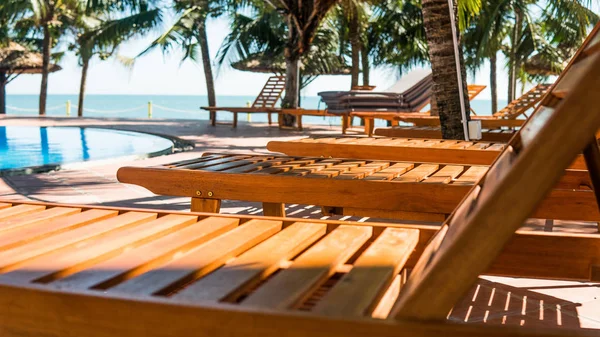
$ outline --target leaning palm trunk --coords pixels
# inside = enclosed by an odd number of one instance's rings
[[[47,22],[43,27],[43,31],[44,35],[43,39],[42,68],[42,74],[40,94],[39,101],[39,115],[45,115],[46,113],[47,90],[48,86],[48,80],[50,65],[50,52],[52,40],[49,28]]]
[[[463,93],[459,92],[459,89],[451,25],[450,11],[447,0],[422,0],[424,25],[429,49],[429,53],[433,77],[433,94],[434,98],[431,105],[431,110],[434,115],[439,114],[441,124],[442,138],[447,139],[464,139],[464,133],[460,100],[460,93],[464,98],[466,112],[470,110],[466,81],[466,75],[461,48],[459,48],[459,58],[461,62],[461,70],[463,82]]]
[[[78,101],[78,117],[83,117],[84,101],[86,87],[86,83],[89,64],[89,58],[84,58],[82,61],[82,70],[81,77],[79,94]]]
[[[497,97],[497,59],[495,51],[490,57],[489,62],[490,60],[490,81],[491,99],[491,103],[492,113],[496,113],[498,108]]]
[[[216,106],[216,98],[214,81],[211,62],[208,43],[207,39],[206,24],[206,19],[204,16],[199,23],[198,21],[198,40],[200,48],[202,59],[203,67],[207,89],[208,101],[208,106]]]

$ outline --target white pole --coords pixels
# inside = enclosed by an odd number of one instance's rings
[[[449,9],[451,22],[451,27],[453,40],[455,59],[457,73],[457,77],[459,92],[459,96],[461,108],[462,121],[465,138],[466,141],[469,141],[468,123],[467,118],[464,97],[464,90],[461,70],[459,54],[459,46],[457,38],[457,31],[455,19],[454,6],[453,0],[448,0]]]

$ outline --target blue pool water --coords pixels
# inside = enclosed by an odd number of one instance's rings
[[[93,128],[65,127],[38,127],[0,126],[0,171],[14,169],[47,165],[55,165],[135,155],[143,155],[173,149],[173,142],[165,138],[141,133]]]

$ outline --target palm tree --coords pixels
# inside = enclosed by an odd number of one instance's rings
[[[284,53],[286,64],[286,74],[285,95],[282,101],[282,107],[287,108],[297,108],[299,104],[300,63],[303,56],[309,52],[312,41],[322,21],[328,12],[335,4],[338,0],[310,0],[306,1],[290,0],[275,0],[269,2],[280,15],[284,17],[287,25],[287,41]],[[290,126],[295,122],[295,116],[291,115],[283,115],[285,125]]]
[[[257,10],[249,16],[239,13],[233,13],[230,27],[231,31],[225,39],[218,52],[217,61],[220,67],[227,63],[236,70],[281,74],[286,72],[286,65],[284,53],[287,41],[285,37],[286,25],[279,14],[272,10]],[[300,88],[303,88],[319,76],[324,74],[335,75],[345,75],[350,74],[350,67],[346,66],[345,57],[340,52],[340,43],[339,30],[335,20],[328,19],[324,21],[315,34],[310,50],[301,59]]]
[[[458,48],[463,91],[459,91],[458,75],[453,41],[456,37],[460,44],[460,34],[453,36],[451,13],[458,13],[455,7],[451,12],[447,0],[422,0],[423,22],[429,48],[429,54],[433,77],[433,99],[431,105],[432,114],[439,114],[443,139],[464,139],[465,135],[462,122],[461,95],[465,106],[465,112],[470,110],[467,92],[466,75],[462,52],[462,48]],[[467,120],[470,115],[466,114]]]
[[[83,15],[78,18],[78,23],[75,28],[76,38],[75,43],[70,46],[70,50],[75,50],[79,58],[79,62],[82,67],[78,105],[78,118],[83,116],[84,101],[87,77],[89,65],[91,60],[94,56],[98,56],[102,60],[106,60],[114,54],[121,43],[136,35],[145,33],[156,26],[161,20],[161,13],[159,9],[148,9],[147,6],[142,6],[139,10],[127,16],[114,19],[110,18],[110,12],[101,11],[95,15]]]
[[[153,48],[160,47],[164,53],[168,52],[174,48],[181,48],[184,52],[184,56],[182,60],[190,59],[195,62],[201,59],[204,72],[209,106],[217,106],[214,79],[207,37],[206,22],[209,16],[216,17],[224,13],[229,5],[227,1],[193,0],[174,0],[173,10],[179,15],[174,24],[170,27],[159,37],[144,51],[140,55],[144,54]]]

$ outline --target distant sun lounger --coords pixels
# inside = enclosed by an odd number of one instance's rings
[[[210,112],[211,125],[215,126],[217,123],[216,113],[219,111],[227,111],[233,113],[233,119],[232,126],[237,128],[238,113],[268,113],[268,122],[271,126],[271,113],[278,113],[282,109],[275,107],[285,88],[285,76],[270,76],[265,85],[250,107],[201,107],[201,109],[206,110]]]
[[[364,133],[370,136],[373,134],[374,124],[375,119],[382,119],[387,121],[396,126],[401,121],[405,121],[406,119],[419,121],[422,120],[437,120],[439,126],[439,117],[431,116],[430,111],[420,112],[421,108],[410,112],[378,111],[374,111],[360,110],[352,111],[342,115],[342,134],[346,134],[347,130],[351,125],[354,117],[358,117],[364,120]],[[467,86],[469,100],[472,100],[480,94],[486,87],[482,85],[469,85]],[[478,119],[484,119],[486,118],[477,116],[471,118]],[[426,103],[430,104],[430,97],[428,97]]]
[[[491,116],[471,116],[471,120],[481,120],[482,126],[482,140],[486,141],[507,142],[514,134],[516,128],[520,127],[525,120],[516,118],[523,116],[527,117],[527,111],[535,106],[549,89],[552,84],[538,84],[521,96],[511,102],[505,107]],[[393,119],[397,122],[402,122],[411,123],[415,126],[396,126],[385,128],[379,128],[374,131],[375,135],[390,137],[417,138],[442,138],[439,117],[425,116],[398,115]]]

